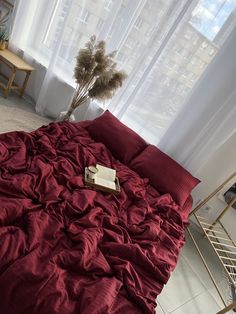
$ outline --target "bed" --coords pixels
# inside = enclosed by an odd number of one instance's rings
[[[188,222],[188,216],[192,203],[190,192],[199,181],[169,157],[155,147],[148,144],[139,136],[106,111],[102,116],[94,120],[78,123],[62,122],[49,124],[30,133],[22,132],[11,132],[0,135],[0,312],[4,314],[26,314],[83,313],[87,314],[110,313],[155,313],[156,299],[161,292],[176,265],[180,250],[184,243],[184,229]],[[97,191],[84,185],[83,176],[85,167],[97,163],[116,169],[122,190],[118,196]]]

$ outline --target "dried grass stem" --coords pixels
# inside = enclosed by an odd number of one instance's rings
[[[78,54],[76,66],[74,72],[74,76],[76,80],[77,84],[72,101],[67,113],[64,118],[64,120],[68,120],[75,109],[84,103],[89,99],[96,99],[102,101],[112,98],[118,88],[121,87],[123,82],[127,76],[125,72],[116,70],[116,64],[114,60],[115,52],[106,54],[104,41],[97,42],[95,36],[91,36],[90,40],[85,46],[85,48],[81,49]]]

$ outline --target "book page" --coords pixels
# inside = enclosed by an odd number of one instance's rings
[[[95,177],[114,182],[116,177],[116,171],[117,170],[113,169],[99,165],[98,163],[96,166],[96,167],[98,170],[98,172],[97,172]]]
[[[96,176],[95,175],[94,183],[98,185],[102,186],[112,189],[114,189],[115,191],[116,187],[115,182],[111,182],[113,181],[103,179]]]

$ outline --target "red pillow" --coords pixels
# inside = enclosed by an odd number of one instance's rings
[[[107,110],[104,114],[97,118],[86,128],[90,134],[93,139],[98,142],[102,142],[112,153],[115,157],[125,164],[127,164],[136,156],[147,147],[146,142],[137,134],[132,130],[126,126],[122,123],[114,116]]]
[[[183,222],[188,223],[189,219],[188,218],[192,208],[193,203],[193,199],[191,195],[190,194],[183,206],[182,209],[181,213],[182,213]]]
[[[186,170],[180,165],[167,155],[161,151],[156,147],[152,145],[148,145],[148,147],[142,152],[130,163],[130,167],[143,177],[149,178],[150,182],[159,192],[164,193],[170,193],[176,203],[182,206],[185,202],[190,194],[192,190],[200,181],[194,177]]]

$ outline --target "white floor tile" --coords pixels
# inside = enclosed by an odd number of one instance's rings
[[[224,305],[216,289],[215,288],[211,288],[210,290],[209,288],[209,291],[213,297],[216,301],[220,308],[221,309],[225,308],[224,307]],[[227,287],[225,287],[225,283],[221,284],[220,283],[220,288],[225,288],[220,290],[222,291],[226,301],[227,300],[229,301],[227,294],[227,291],[229,291]],[[227,314],[231,314],[236,313],[232,310],[228,312],[227,313]],[[227,304],[230,304],[230,302],[227,302]]]
[[[171,313],[172,314],[216,314],[220,309],[219,305],[217,303],[209,291],[205,291],[180,307]]]
[[[23,110],[31,112],[35,112],[35,104],[31,103],[33,102],[29,100],[24,98],[19,97],[19,95],[13,92],[10,93],[7,99],[2,96],[1,90],[0,92],[0,105],[4,105],[10,107],[14,107],[19,108]]]
[[[213,284],[209,275],[207,272],[205,267],[195,247],[188,234],[186,232],[186,244],[182,249],[181,253],[184,257],[193,270],[199,277],[199,278],[203,283],[207,289],[212,288]],[[220,282],[224,276],[224,272],[222,267],[214,251],[211,247],[207,240],[199,233],[193,229],[191,229],[201,250],[216,281],[216,282]]]
[[[158,297],[157,300],[160,304],[165,313],[169,313],[176,309],[196,296],[206,290],[204,286],[196,275],[189,266],[183,257],[180,257],[179,261],[176,268],[167,284],[164,288],[162,292]]]
[[[168,283],[163,290],[162,294],[157,298],[159,302],[156,309],[156,314],[166,314],[170,313],[175,314],[215,314],[216,312],[224,307],[217,292],[214,287],[210,278],[189,236],[186,234],[186,244],[182,250],[180,259],[176,269],[172,275]],[[227,295],[226,281],[223,279],[224,275],[221,266],[208,242],[202,235],[192,228],[191,228],[210,267],[218,284],[222,287],[222,291]],[[11,93],[7,99],[0,96],[0,112],[1,110],[1,105],[23,109],[30,112],[34,112],[34,104],[33,104],[18,97],[18,95]],[[229,314],[234,313],[232,310]]]
[[[161,306],[157,301],[156,314],[165,314],[165,313],[161,307]]]

